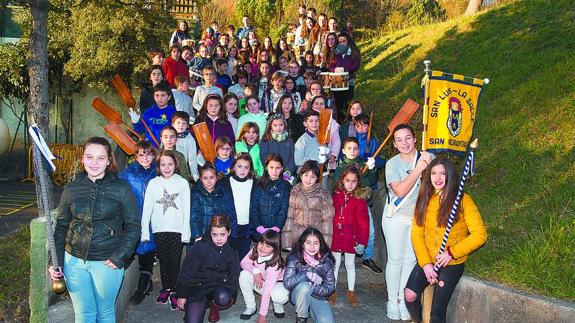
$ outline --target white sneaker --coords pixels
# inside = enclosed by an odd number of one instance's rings
[[[387,302],[387,317],[392,320],[399,320],[400,318],[399,304],[396,299],[395,301],[390,300],[390,301]]]
[[[411,317],[407,308],[404,301],[402,300],[400,300],[399,307],[400,320],[411,320]]]

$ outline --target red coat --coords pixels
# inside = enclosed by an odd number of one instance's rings
[[[170,55],[163,63],[162,68],[165,78],[171,88],[175,88],[175,84],[174,81],[175,77],[181,75],[189,79],[189,74],[187,65],[181,60],[174,61]]]
[[[359,243],[367,247],[369,232],[369,217],[367,201],[351,194],[345,194],[342,190],[338,190],[333,196],[333,203],[335,210],[335,215],[333,221],[333,235],[331,249],[335,252],[355,253],[354,246]]]

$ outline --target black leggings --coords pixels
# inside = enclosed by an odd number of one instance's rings
[[[150,273],[150,276],[153,272],[153,268],[155,259],[155,251],[152,251],[138,256],[139,263],[140,267],[140,272],[145,272]]]
[[[154,238],[156,242],[157,246],[158,257],[160,262],[160,270],[162,286],[163,290],[168,290],[175,291],[180,270],[182,250],[181,239],[181,234],[174,232],[159,232],[154,234]]]
[[[435,285],[431,312],[430,323],[441,323],[446,322],[446,314],[448,305],[455,288],[463,273],[464,269],[464,264],[450,265],[440,269],[438,279],[440,283]],[[405,289],[409,289],[417,295],[416,301],[412,302],[405,301],[406,306],[413,320],[417,322],[422,322],[422,314],[421,295],[426,287],[429,285],[423,270],[419,265],[416,265],[410,275],[407,283]],[[441,282],[444,282],[441,288]]]
[[[230,289],[223,287],[218,287],[211,293],[208,296],[201,300],[192,302],[188,299],[185,308],[184,322],[189,323],[203,323],[206,307],[210,303],[207,303],[213,301],[219,309],[224,309],[228,308],[232,305],[234,301],[232,297],[233,293]]]

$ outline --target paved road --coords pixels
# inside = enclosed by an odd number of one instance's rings
[[[35,183],[24,183],[15,181],[0,182],[0,238],[6,236],[15,231],[24,225],[28,225],[32,219],[38,216],[38,209],[36,205]],[[55,187],[56,201],[58,200],[61,193],[61,187]]]

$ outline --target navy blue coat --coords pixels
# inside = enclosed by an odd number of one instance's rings
[[[133,162],[126,167],[118,176],[118,177],[127,182],[130,186],[132,191],[136,197],[138,208],[139,219],[141,220],[146,189],[149,181],[157,176],[155,162],[153,162],[149,168],[145,170],[138,162]],[[154,251],[156,247],[152,234],[150,234],[150,241],[146,243],[139,242],[136,251],[137,254],[144,254],[151,251]]]
[[[203,236],[210,223],[212,216],[217,215],[225,215],[230,219],[232,232],[231,233],[231,238],[237,238],[237,220],[233,203],[233,198],[225,188],[222,182],[217,182],[214,190],[210,193],[205,189],[201,181],[198,181],[191,191],[191,220],[190,218],[191,234],[193,239]]]
[[[335,291],[335,282],[334,263],[329,256],[329,253],[322,256],[318,265],[314,267],[310,266],[302,260],[300,255],[292,251],[287,258],[287,262],[284,274],[284,284],[285,288],[291,291],[299,284],[303,282],[311,282],[307,275],[308,272],[314,272],[322,278],[322,283],[318,285],[313,285],[312,290],[312,297],[317,299],[324,300]]]
[[[267,228],[273,227],[277,227],[281,230],[286,222],[288,209],[291,186],[289,183],[281,178],[277,180],[268,182],[263,188],[258,184],[253,192],[250,207],[250,223],[255,229],[259,226],[263,226]],[[254,240],[259,240],[260,236],[258,233],[254,233]]]

